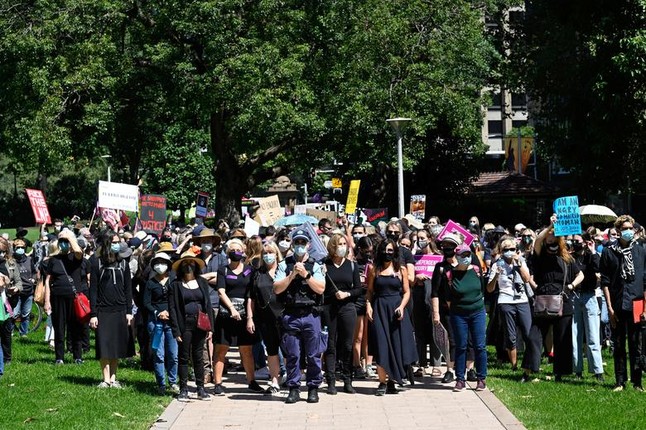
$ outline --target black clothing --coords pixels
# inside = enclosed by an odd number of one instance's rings
[[[565,315],[561,317],[553,319],[548,319],[534,318],[532,324],[530,331],[529,338],[531,345],[527,345],[522,365],[522,368],[526,368],[538,373],[541,359],[541,352],[543,349],[543,340],[547,334],[551,325],[553,329],[553,344],[554,352],[553,373],[556,375],[567,375],[573,372],[572,315]]]
[[[533,259],[534,277],[537,287],[535,291],[535,295],[557,295],[563,293],[565,285],[572,283],[580,271],[579,266],[574,263],[567,263],[567,279],[564,279],[564,268],[566,264],[560,257],[554,254],[549,254],[545,251],[540,254],[534,254]],[[572,315],[574,312],[573,302],[567,294],[563,297],[563,315]]]
[[[27,297],[34,294],[36,271],[35,265],[32,258],[28,256],[24,256],[20,257],[16,256],[15,259],[16,263],[19,265],[20,271],[20,275],[22,283],[22,289],[19,296]]]
[[[194,289],[186,288],[182,288],[181,290],[185,308],[185,312],[187,316],[197,316],[200,310],[201,312],[202,293],[199,288]]]
[[[632,253],[634,268],[634,279],[630,281],[624,280],[620,274],[620,268],[622,256],[609,247],[604,248],[600,259],[601,287],[608,287],[613,310],[618,313],[621,310],[632,311],[632,302],[635,300],[640,300],[644,299],[644,292],[646,289],[646,279],[644,272],[646,257],[646,249],[635,244],[632,249]]]
[[[206,332],[197,328],[197,320],[195,316],[187,316],[182,326],[183,328],[181,335],[182,342],[178,342],[178,372],[180,389],[187,389],[188,379],[188,368],[189,358],[192,360],[195,377],[195,382],[197,387],[204,387],[204,360],[203,353],[206,335]]]
[[[231,346],[238,346],[253,345],[258,341],[258,337],[256,333],[252,334],[247,331],[246,326],[246,318],[243,317],[240,321],[234,319],[229,315],[218,313],[215,322],[214,338],[213,343]],[[218,269],[218,290],[224,289],[225,292],[229,299],[244,299],[245,310],[252,287],[252,274],[253,270],[251,266],[245,266],[240,274],[236,274],[227,266]]]
[[[65,351],[65,336],[68,328],[71,339],[73,356],[74,360],[82,358],[82,336],[83,326],[76,317],[73,308],[74,296],[59,295],[61,296],[51,296],[50,301],[52,310],[51,314],[52,326],[54,333],[55,354],[56,360],[63,360]]]
[[[169,304],[170,322],[174,337],[182,336],[187,330],[186,325],[187,316],[182,293],[180,289],[183,288],[181,279],[176,279],[170,284],[169,295]],[[211,319],[211,326],[214,328],[213,313],[207,311],[212,308],[209,296],[209,287],[207,281],[200,277],[197,280],[202,295],[201,310],[209,315]]]
[[[73,253],[67,254],[60,254],[53,256],[46,261],[46,272],[50,277],[50,296],[57,296],[74,297],[73,287],[80,292],[83,284],[87,286],[86,273],[86,260],[83,258],[77,259]],[[72,278],[74,286],[69,281],[68,276]]]
[[[267,270],[262,267],[254,273],[250,295],[250,299],[253,300],[254,306],[253,316],[255,325],[257,326],[269,356],[277,355],[279,351],[280,341],[280,334],[279,330],[278,319],[282,314],[283,308],[276,300],[276,296],[273,291],[273,279]]]
[[[346,258],[338,268],[331,262],[326,264],[327,273],[325,278],[326,282],[324,294],[324,303],[331,304],[340,302],[335,297],[337,290],[350,293],[350,297],[341,301],[342,305],[348,302],[354,302],[362,293],[359,266]]]
[[[217,285],[217,290],[224,289],[228,298],[240,298],[244,299],[248,298],[252,280],[251,275],[253,271],[252,267],[247,265],[243,269],[239,274],[234,273],[228,266],[222,267],[218,270]]]
[[[592,293],[595,291],[597,283],[597,278],[596,274],[599,273],[600,255],[586,252],[584,254],[576,257],[576,262],[579,267],[580,271],[584,273],[584,281],[579,285],[578,290],[582,292]]]
[[[618,322],[612,332],[614,366],[616,385],[625,385],[628,379],[626,351],[626,341],[628,341],[628,354],[630,362],[630,381],[634,386],[641,387],[642,383],[642,371],[638,364],[637,365],[640,354],[639,342],[641,329],[640,324],[634,324],[632,311],[618,310],[615,314]]]
[[[129,266],[125,260],[118,260],[110,264],[102,264],[96,256],[92,256],[89,262],[91,269],[91,274],[90,279],[91,285],[90,292],[91,316],[94,317],[99,309],[105,312],[119,312],[123,310],[128,314],[132,314],[132,305],[133,301],[131,283],[131,278]]]
[[[297,275],[288,286],[286,290],[281,293],[277,296],[279,302],[285,305],[286,312],[290,314],[310,313],[313,308],[322,304],[323,300],[323,296],[316,293],[311,289],[305,278]],[[293,271],[296,263],[294,256],[289,256],[284,261],[286,265],[285,274],[287,277]],[[311,257],[303,263],[309,275],[313,273],[315,260]]]
[[[156,317],[160,313],[164,311],[169,311],[169,289],[171,281],[168,277],[164,286],[155,278],[153,278],[148,280],[144,288],[143,301],[143,305],[148,312]]]

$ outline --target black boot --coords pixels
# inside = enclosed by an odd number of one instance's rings
[[[352,385],[352,381],[351,379],[347,379],[344,381],[344,385],[343,389],[345,393],[351,394],[355,394],[357,392],[356,391]]]
[[[328,379],[327,388],[327,394],[331,395],[335,395],[337,394],[337,390],[335,384],[335,380],[333,379],[329,380]]]
[[[318,391],[317,387],[309,387],[308,392],[307,403],[318,403],[319,401]]]
[[[289,393],[285,403],[290,404],[297,403],[300,399],[300,389],[297,387],[292,387],[289,389]]]

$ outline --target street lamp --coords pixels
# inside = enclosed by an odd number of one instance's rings
[[[399,217],[400,219],[404,217],[405,213],[404,204],[404,195],[403,172],[402,138],[403,131],[411,120],[410,118],[392,118],[386,120],[393,128],[397,136],[398,173],[398,195]]]
[[[107,164],[107,170],[108,182],[111,182],[111,166],[108,160],[110,157],[111,159],[111,155],[103,155],[99,157]]]

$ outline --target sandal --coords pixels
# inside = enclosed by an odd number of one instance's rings
[[[431,372],[431,375],[434,376],[442,376],[442,372],[441,369],[434,367],[433,368]]]

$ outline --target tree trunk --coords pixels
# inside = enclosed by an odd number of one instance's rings
[[[241,206],[241,197],[245,190],[248,176],[248,170],[242,169],[239,163],[231,149],[230,142],[230,138],[225,128],[225,112],[216,112],[211,115],[210,129],[212,152],[215,158],[214,163],[214,170],[216,181],[215,211],[217,219],[225,219],[231,227],[237,226],[240,220],[240,214],[237,209]]]

